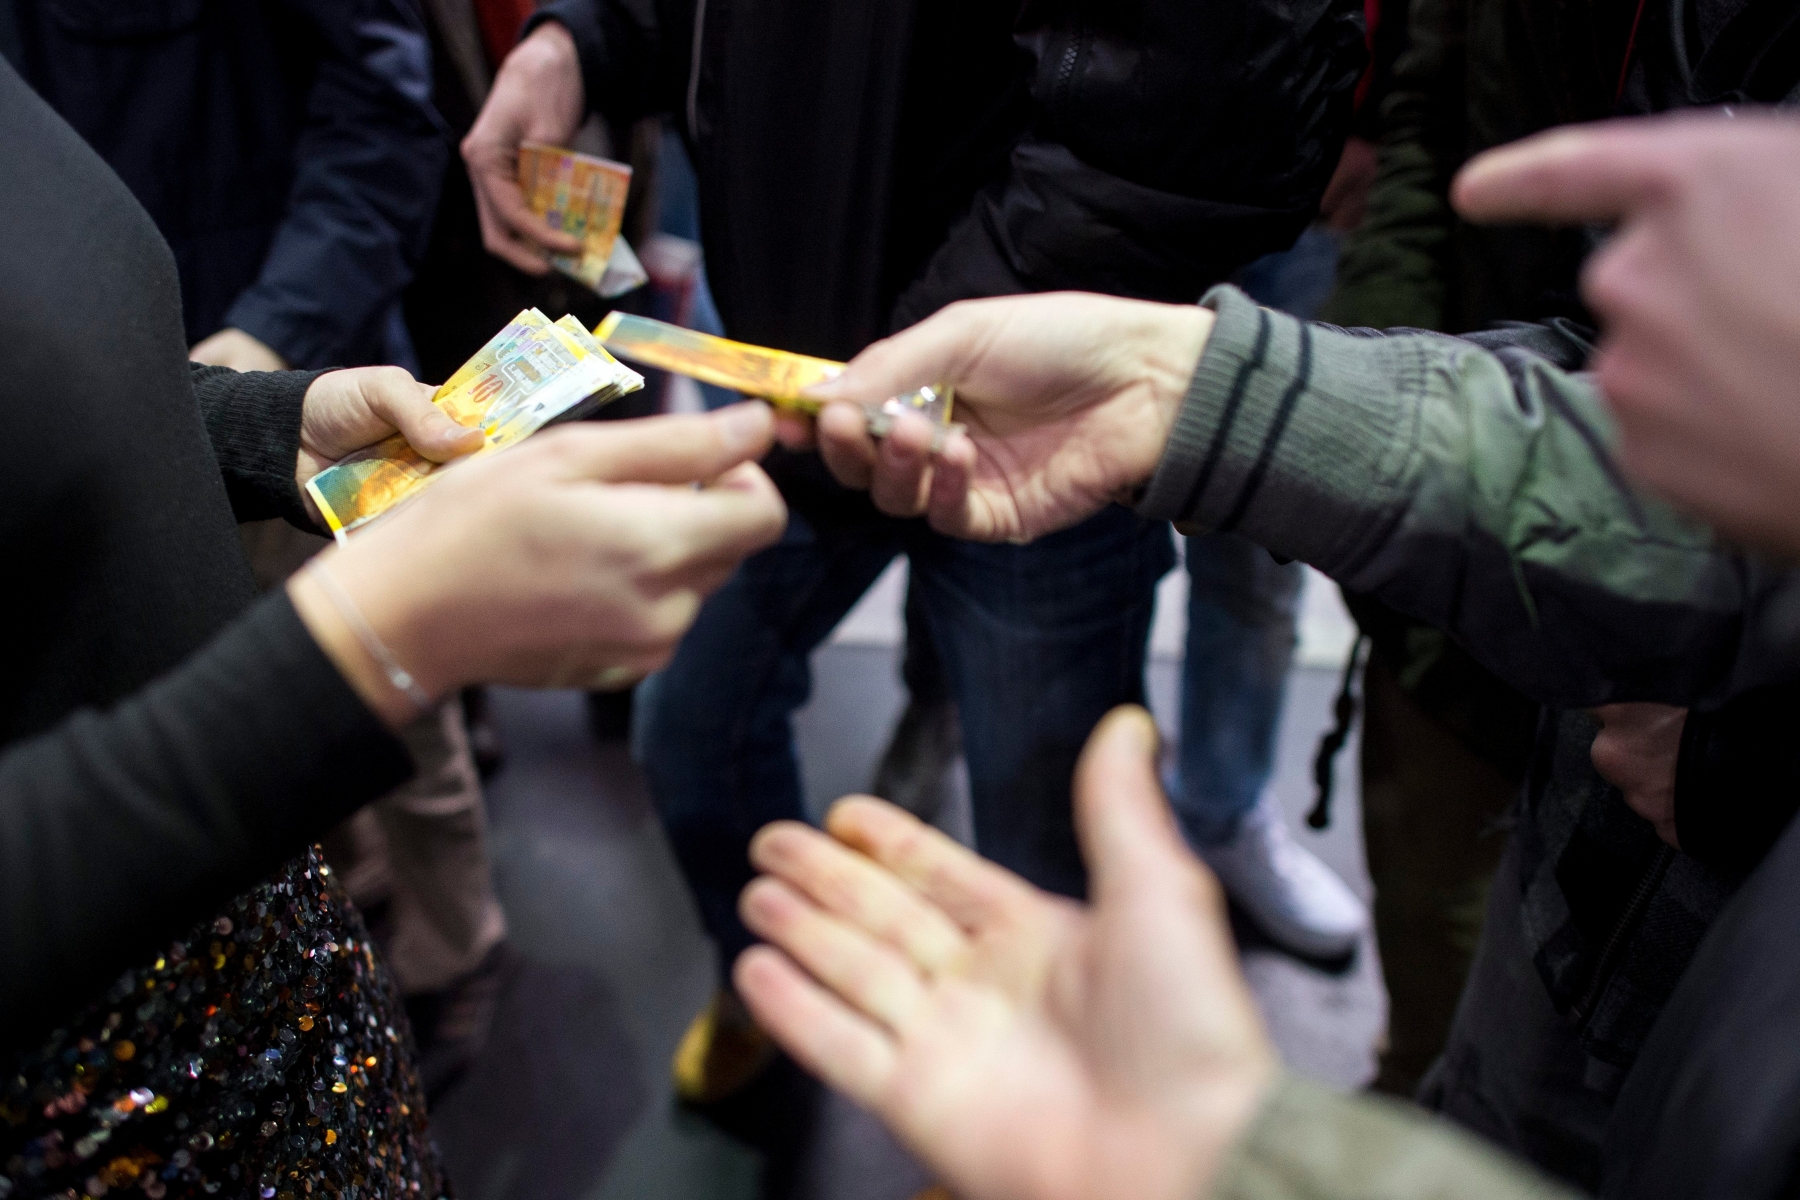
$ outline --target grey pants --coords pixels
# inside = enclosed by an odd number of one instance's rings
[[[1616,1070],[1585,1053],[1570,1022],[1555,1011],[1524,943],[1516,842],[1509,839],[1490,888],[1484,927],[1443,1053],[1422,1082],[1419,1103],[1590,1193],[1598,1190],[1600,1138],[1612,1109],[1618,1080]]]

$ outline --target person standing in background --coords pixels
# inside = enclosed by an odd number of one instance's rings
[[[0,8],[6,54],[32,86],[124,181],[174,251],[192,360],[247,371],[389,364],[419,370],[400,298],[425,250],[449,148],[449,133],[433,106],[430,47],[419,14],[407,0],[182,0],[156,5],[60,0],[10,0]],[[483,800],[455,697],[405,734],[420,769],[413,781],[362,813],[328,845],[359,905],[387,901],[389,962],[416,1020],[422,1080],[430,1094],[449,1084],[478,1048],[505,963],[505,918],[494,895],[486,853]],[[276,519],[249,524],[240,531],[263,589],[276,587],[327,542]],[[440,1022],[470,996],[483,998],[485,1012]]]
[[[729,336],[838,359],[961,298],[1073,287],[1185,301],[1261,254],[1288,246],[1312,219],[1341,145],[1363,53],[1360,2],[1112,5],[1087,2],[1006,7],[909,0],[789,4],[738,12],[722,0],[627,4],[612,0],[559,0],[540,9],[464,143],[489,249],[524,269],[545,270],[545,249],[567,246],[527,211],[515,180],[522,141],[563,142],[592,110],[617,122],[659,112],[678,116],[697,171],[707,278]],[[1069,816],[1069,773],[1089,729],[1113,705],[1139,699],[1155,583],[1174,564],[1168,529],[1115,506],[1036,546],[975,546],[884,516],[805,455],[778,456],[770,466],[792,510],[784,542],[753,559],[709,602],[675,660],[640,689],[634,740],[671,842],[725,964],[750,941],[736,910],[751,832],[771,818],[801,815],[801,785],[789,718],[810,690],[809,655],[897,554],[906,553],[961,718],[978,842],[988,854],[1051,890],[1078,895],[1086,886]],[[712,1100],[747,1080],[772,1051],[729,992],[720,991],[676,1056],[682,1095]]]

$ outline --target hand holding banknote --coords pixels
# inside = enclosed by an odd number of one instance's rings
[[[480,448],[484,442],[479,429],[459,424],[433,403],[434,387],[416,382],[406,370],[396,367],[369,367],[328,372],[318,377],[306,391],[302,414],[296,480],[311,518],[323,528],[325,520],[305,484],[350,454],[376,444],[397,432],[423,457],[438,464]]]
[[[573,139],[585,114],[584,88],[574,42],[567,29],[552,20],[539,26],[506,57],[477,119],[460,146],[475,195],[484,245],[488,251],[529,274],[544,275],[551,269],[549,254],[580,255],[583,247],[581,238],[549,227],[528,205],[518,177],[520,147],[526,142],[565,145]]]
[[[742,558],[780,537],[786,511],[774,486],[754,463],[772,444],[772,421],[766,406],[746,403],[706,415],[570,425],[543,432],[501,453],[477,456],[444,473],[437,483],[320,558],[371,633],[431,699],[475,682],[580,687],[660,667],[694,619],[705,596],[722,584]],[[417,714],[414,699],[398,691],[331,593],[307,570],[289,582],[288,593],[311,633],[371,707],[396,729]]]
[[[927,515],[934,528],[951,535],[981,541],[1025,542],[1077,523],[1150,479],[1211,328],[1212,312],[1197,306],[1156,304],[1074,292],[958,302],[918,325],[866,348],[839,376],[812,389],[808,395],[828,403],[816,422],[817,445],[831,471],[847,486],[869,489],[878,508],[897,516]],[[914,415],[902,415],[879,442],[868,431],[868,404],[935,382],[955,388],[957,431],[934,454],[932,425]]]

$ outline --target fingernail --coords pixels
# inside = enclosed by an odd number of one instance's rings
[[[761,402],[752,401],[732,406],[719,411],[715,416],[724,440],[732,452],[744,452],[759,446],[767,439],[772,423],[771,409]]]

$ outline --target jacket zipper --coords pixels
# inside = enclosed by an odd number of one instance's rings
[[[1596,963],[1591,981],[1582,999],[1573,1011],[1579,1028],[1585,1029],[1592,1015],[1592,1010],[1615,970],[1626,939],[1641,919],[1644,911],[1659,885],[1675,855],[1675,850],[1665,846],[1641,880],[1611,933]]]
[[[1087,33],[1084,25],[1078,22],[1066,48],[1059,68],[1056,86],[1056,106],[1059,113],[1066,112],[1074,75],[1080,54],[1085,44]]]

